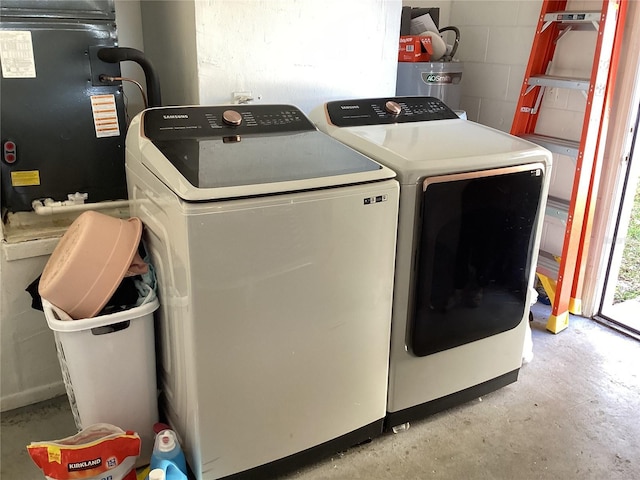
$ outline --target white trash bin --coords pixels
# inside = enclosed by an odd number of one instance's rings
[[[67,393],[77,428],[82,429],[96,423],[107,423],[138,433],[142,441],[141,453],[136,466],[149,464],[154,441],[153,425],[158,422],[155,349],[153,313],[160,305],[152,289],[140,306],[111,314],[90,318],[73,320],[43,298],[42,302],[47,323],[54,333],[59,360]]]

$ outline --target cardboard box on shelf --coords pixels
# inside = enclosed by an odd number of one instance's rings
[[[410,36],[401,36],[399,43],[398,62],[428,62],[433,52],[431,38],[427,36],[408,35]]]

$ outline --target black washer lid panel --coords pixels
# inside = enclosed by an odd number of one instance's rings
[[[182,175],[196,188],[214,188],[284,182],[379,170],[380,165],[323,134],[316,131],[274,136],[260,136],[240,137],[240,141],[226,142],[221,138],[205,139],[192,139],[168,141],[155,141],[154,144]]]
[[[372,160],[317,130],[306,117],[296,107],[267,105],[235,106],[225,107],[189,107],[153,109],[144,113],[144,133],[183,177],[196,188],[203,189],[265,184],[304,180],[380,170],[381,166]],[[237,110],[246,122],[237,127],[222,124],[222,114],[229,109]],[[248,118],[254,119],[249,125]]]
[[[305,115],[296,107],[289,105],[223,105],[219,106],[199,106],[159,108],[148,110],[144,113],[144,135],[152,141],[197,138],[226,138],[231,139],[237,135],[278,134],[305,131],[316,131],[315,127]],[[231,125],[224,120],[225,112],[233,112],[238,114],[235,118],[239,121],[239,125]]]
[[[328,102],[326,106],[330,121],[334,125],[340,127],[349,127],[373,125],[382,125],[399,123],[420,122],[460,118],[453,111],[440,100],[434,97],[420,96],[413,97],[391,97],[364,99],[343,100]],[[392,102],[400,106],[399,114],[390,113],[387,108],[387,102]]]

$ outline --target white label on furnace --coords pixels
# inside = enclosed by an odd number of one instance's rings
[[[120,135],[115,99],[115,96],[111,94],[105,95],[95,95],[91,96],[91,102],[95,129],[97,138],[110,137]]]
[[[0,60],[2,64],[2,74],[4,78],[35,78],[36,74],[31,32],[29,31],[6,31],[0,31]]]

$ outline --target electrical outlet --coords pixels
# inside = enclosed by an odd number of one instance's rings
[[[244,104],[248,103],[253,100],[252,93],[249,91],[241,91],[237,92],[232,92],[233,99],[233,103],[238,104]]]

